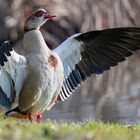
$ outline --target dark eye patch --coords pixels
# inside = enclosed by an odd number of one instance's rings
[[[36,18],[37,17],[40,17],[46,12],[42,11],[38,11],[36,12],[35,13]]]

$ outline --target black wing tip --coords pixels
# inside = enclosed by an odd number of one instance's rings
[[[91,39],[92,37],[92,41],[93,40],[101,34],[102,32],[107,31],[114,30],[119,31],[123,31],[128,32],[126,31],[131,32],[140,32],[140,27],[118,27],[114,28],[110,28],[99,30],[95,30],[84,33],[83,33],[79,35],[74,38],[75,39],[79,41],[86,41]]]
[[[0,65],[3,66],[4,66],[4,62],[7,62],[8,61],[6,56],[11,56],[11,53],[9,52],[13,51],[13,42],[11,41],[4,41],[4,42],[0,44]]]
[[[84,41],[85,42],[92,39],[93,40],[98,36],[101,34],[102,30],[93,30],[95,31],[91,31],[84,33],[83,33],[79,35],[74,38],[75,39],[79,41]]]
[[[7,45],[13,46],[14,42],[10,40],[7,40],[3,42],[0,44],[1,47]]]

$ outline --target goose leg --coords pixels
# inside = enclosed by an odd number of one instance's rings
[[[29,112],[28,117],[31,123],[32,121],[33,123],[34,118],[32,114],[30,113]]]
[[[42,119],[42,114],[38,114],[40,115],[37,115],[37,122],[40,123]]]

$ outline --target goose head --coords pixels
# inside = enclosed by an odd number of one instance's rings
[[[51,15],[47,10],[42,9],[38,9],[38,10],[34,12],[27,18],[25,22],[24,31],[27,31],[35,29],[40,29],[40,28],[44,23],[50,19],[55,18],[53,17],[57,17],[55,15]]]

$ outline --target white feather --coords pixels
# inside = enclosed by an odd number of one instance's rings
[[[16,94],[18,94],[16,95],[17,97],[19,93],[21,89],[22,85],[27,73],[26,66],[27,62],[25,57],[23,56],[18,54],[13,50],[10,57],[7,57],[8,60],[2,68],[1,66],[1,77],[0,75],[1,80],[4,79],[8,82],[0,82],[0,86],[3,86],[3,88],[8,97],[9,97],[10,93],[11,93],[9,87],[10,89],[10,79],[12,79],[14,83],[15,87]],[[6,73],[9,74],[9,78],[6,74]],[[7,89],[5,89],[5,87],[7,84]]]
[[[0,77],[0,86],[4,92],[7,96],[9,98],[10,98],[10,94],[13,90],[13,86],[12,81],[9,74],[5,71],[1,70]]]
[[[56,48],[52,51],[55,52],[60,56],[58,57],[60,57],[64,67],[64,74],[66,79],[72,71],[73,70],[74,70],[76,64],[79,63],[80,59],[81,61],[81,56],[82,46],[83,42],[78,42],[80,41],[73,39],[77,36],[81,34],[80,33],[78,34],[73,35],[66,40]]]

